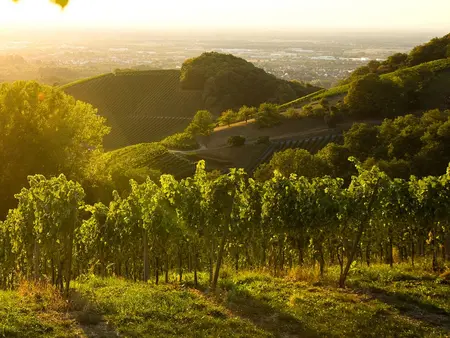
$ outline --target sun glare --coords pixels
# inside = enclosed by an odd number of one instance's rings
[[[67,27],[77,28],[82,27],[145,27],[173,28],[178,27],[215,27],[236,28],[240,27],[267,28],[365,28],[393,28],[397,27],[417,29],[448,29],[449,25],[447,15],[450,11],[450,3],[446,0],[435,0],[432,6],[424,7],[422,0],[409,1],[405,0],[392,1],[388,0],[379,0],[376,6],[365,1],[343,0],[318,0],[313,2],[285,0],[275,2],[266,0],[256,1],[247,1],[231,0],[224,2],[204,0],[187,1],[171,0],[165,2],[138,0],[71,0],[64,10],[50,2],[60,2],[64,4],[68,0],[20,0],[16,3],[12,0],[0,0],[0,27],[4,28]],[[434,8],[441,8],[437,12]]]

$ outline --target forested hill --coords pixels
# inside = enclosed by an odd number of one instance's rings
[[[235,109],[245,105],[250,106],[257,106],[265,102],[269,102],[281,104],[292,100],[297,97],[303,96],[318,91],[320,88],[302,82],[281,80],[241,58],[228,54],[222,54],[215,52],[210,52],[185,61],[181,70],[181,84],[184,89],[203,90],[203,99],[205,107],[213,113],[220,113],[230,108]]]

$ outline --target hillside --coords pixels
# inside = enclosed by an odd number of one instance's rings
[[[448,81],[450,70],[450,58],[427,62],[416,66],[399,69],[399,70],[379,76],[383,79],[387,79],[391,80],[402,79],[412,72],[423,70],[429,70],[432,74],[432,79],[427,85],[421,97],[424,103],[423,108],[436,108],[436,106],[442,105],[442,100],[438,99],[445,99],[446,96],[450,95],[450,88],[445,81]],[[322,99],[325,98],[333,102],[336,102],[343,99],[348,92],[351,84],[346,84],[338,86],[326,90],[322,90],[299,98],[290,102],[280,105],[280,109],[286,109],[291,107],[300,108],[307,104],[317,102]],[[435,100],[430,101],[429,94],[434,94]]]
[[[105,161],[106,167],[113,172],[115,169],[122,170],[122,168],[129,168],[138,169],[146,168],[164,173],[171,174],[179,178],[187,177],[195,172],[195,164],[184,157],[173,152],[169,152],[166,148],[156,143],[143,143],[118,149],[104,154],[102,160]]]
[[[283,103],[302,95],[317,91],[319,88],[298,82],[281,80],[248,62],[230,55],[215,53],[206,53],[198,58],[187,60],[181,70],[153,70],[143,71],[119,70],[115,72],[77,81],[61,87],[67,93],[82,101],[88,102],[98,109],[100,115],[105,116],[113,130],[105,139],[105,148],[109,150],[140,143],[159,141],[168,136],[184,130],[198,110],[208,109],[217,114],[229,108],[238,108],[242,105],[256,105],[268,101]]]
[[[116,149],[124,146],[146,142],[158,141],[167,136],[183,130],[189,123],[195,112],[203,107],[201,91],[193,90],[182,90],[179,84],[180,72],[176,70],[153,70],[145,71],[117,72],[83,80],[62,87],[64,91],[77,99],[90,103],[98,109],[100,115],[105,116],[113,130],[105,139],[105,149]]]

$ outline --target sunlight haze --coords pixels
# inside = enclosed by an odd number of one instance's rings
[[[448,15],[450,11],[450,0],[434,0],[428,3],[421,0],[382,0],[375,2],[348,0],[322,0],[314,1],[280,0],[245,1],[239,0],[220,1],[201,0],[185,1],[179,0],[157,1],[131,0],[72,0],[64,11],[45,0],[22,0],[18,3],[8,0],[1,0],[0,5],[0,28],[5,29],[56,28],[60,27],[71,28],[129,28],[144,29],[148,28],[169,29],[192,28],[248,28],[281,29],[324,29],[328,28],[347,29],[375,29],[448,30],[450,26]]]

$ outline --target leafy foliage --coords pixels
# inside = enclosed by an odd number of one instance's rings
[[[264,103],[259,106],[259,108],[255,118],[258,125],[258,126],[262,128],[267,127],[271,127],[276,125],[280,123],[283,117],[279,111],[278,107],[276,105],[268,103]]]
[[[98,203],[83,207],[84,192],[80,186],[62,176],[50,179],[40,176],[30,177],[30,188],[15,196],[19,199],[19,208],[11,210],[5,222],[0,224],[2,249],[0,260],[3,286],[14,285],[19,275],[40,277],[42,271],[49,271],[53,284],[62,285],[63,280],[68,290],[72,272],[79,275],[93,270],[104,276],[112,274],[147,281],[153,271],[156,285],[162,270],[168,282],[171,266],[177,265],[180,281],[187,264],[194,270],[194,284],[198,284],[198,272],[203,271],[209,272],[209,284],[214,289],[218,284],[223,261],[233,262],[237,271],[241,265],[266,268],[277,275],[286,269],[286,257],[300,266],[307,260],[319,263],[321,276],[324,274],[327,260],[332,263],[337,259],[340,268],[339,285],[343,287],[361,248],[366,250],[365,258],[369,265],[372,258],[371,248],[383,247],[391,258],[395,246],[414,261],[415,247],[432,256],[432,268],[437,272],[444,263],[439,252],[444,248],[449,231],[446,211],[450,205],[450,179],[448,175],[392,180],[376,166],[367,170],[353,157],[357,171],[348,181],[328,176],[316,177],[317,166],[310,165],[313,160],[333,163],[337,166],[343,165],[333,160],[331,148],[312,160],[306,151],[289,151],[274,158],[290,164],[286,175],[276,170],[273,177],[263,182],[248,179],[242,169],[231,169],[228,174],[216,176],[207,175],[204,161],[199,162],[195,176],[178,181],[172,176],[161,176],[159,184],[149,179],[141,183],[131,180],[129,194],[121,197],[116,191],[109,205]],[[87,211],[85,217],[81,217],[82,210]]]
[[[92,160],[102,152],[102,144],[104,136],[109,133],[109,128],[105,126],[105,119],[97,115],[97,112],[91,105],[75,100],[58,89],[40,85],[35,82],[17,82],[10,84],[5,83],[0,86],[0,184],[2,188],[0,195],[0,214],[5,214],[8,209],[14,206],[13,195],[17,192],[26,184],[28,175],[39,174],[49,175],[66,174],[69,178],[83,181],[86,177],[86,168]]]
[[[163,145],[169,149],[180,150],[191,150],[196,149],[198,148],[198,144],[194,137],[190,134],[186,132],[182,132],[184,133],[179,133],[169,136],[159,143]]]

